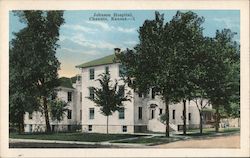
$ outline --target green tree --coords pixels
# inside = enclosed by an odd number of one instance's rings
[[[164,34],[164,30],[168,29],[168,24],[164,25],[164,17],[159,12],[155,12],[155,20],[146,20],[139,30],[139,44],[135,47],[135,51],[126,49],[128,50],[126,52],[122,52],[118,57],[125,66],[127,70],[127,81],[132,88],[137,92],[141,92],[146,95],[151,88],[161,96],[165,103],[165,107],[166,125],[166,136],[169,137],[169,104],[175,99],[172,95],[174,92],[174,87],[176,87],[176,83],[175,72],[173,68],[173,60],[174,56],[171,50],[170,44],[170,39]]]
[[[124,101],[130,101],[130,92],[125,95],[124,92],[125,85],[122,86],[121,89],[117,90],[118,88],[118,83],[116,80],[113,86],[111,84],[110,75],[106,73],[105,73],[100,75],[99,74],[100,78],[96,80],[99,81],[100,85],[100,88],[93,87],[89,87],[90,90],[94,90],[93,91],[94,96],[92,96],[86,97],[89,99],[94,102],[97,107],[100,107],[100,110],[103,115],[106,116],[107,122],[107,135],[109,131],[108,132],[109,116],[114,112],[124,107]]]
[[[232,113],[232,109],[234,104],[238,104],[239,106],[240,94],[240,60],[239,47],[237,43],[233,41],[234,34],[230,29],[225,29],[221,31],[217,31],[215,36],[214,41],[213,59],[210,60],[213,65],[213,67],[208,71],[210,79],[208,85],[209,85],[207,93],[212,104],[216,111],[215,116],[216,114],[216,118],[215,129],[218,133],[220,118],[221,118],[220,109],[224,109],[228,114]]]
[[[67,106],[68,106],[66,102],[58,99],[54,99],[56,100],[50,100],[49,103],[49,110],[51,118],[53,121],[57,121],[58,124],[61,120],[63,120],[63,119],[66,114],[66,113],[68,110]]]
[[[19,40],[23,42],[23,46],[20,50],[23,54],[28,53],[29,57],[25,59],[17,61],[20,62],[27,62],[31,65],[27,71],[29,77],[31,81],[29,86],[36,86],[36,91],[42,103],[41,107],[45,115],[46,129],[47,133],[51,131],[49,120],[48,108],[47,103],[47,99],[53,92],[55,87],[59,86],[58,75],[58,71],[60,64],[55,55],[58,47],[57,42],[59,38],[59,30],[60,26],[64,23],[63,15],[63,11],[20,11],[16,13],[20,18],[20,21],[27,25],[25,28],[26,34],[22,36]],[[22,40],[28,37],[28,40]]]
[[[202,32],[203,28],[201,26],[204,21],[204,18],[199,16],[193,12],[189,11],[187,12],[183,12],[177,11],[176,15],[173,18],[165,28],[165,36],[167,43],[171,49],[170,50],[174,57],[172,63],[172,68],[175,72],[175,77],[177,82],[176,85],[178,87],[174,87],[174,97],[177,102],[183,101],[183,134],[186,134],[186,100],[192,100],[194,96],[193,97],[194,86],[191,75],[193,70],[195,66],[194,55],[201,51],[201,44],[203,40],[203,36]]]
[[[30,37],[30,33],[26,27],[19,32],[15,34],[15,38],[10,42],[9,55],[9,118],[11,125],[17,124],[19,133],[24,132],[24,116],[25,112],[31,113],[36,110],[38,110],[39,101],[38,96],[39,98],[34,81],[33,74],[30,70],[33,65],[32,60],[32,52],[24,50],[32,49],[32,46],[26,44],[32,42],[32,40]]]

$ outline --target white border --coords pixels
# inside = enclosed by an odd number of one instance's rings
[[[71,0],[68,1],[64,0],[43,0],[38,1],[30,0],[8,0],[2,0],[0,3],[0,22],[1,39],[0,37],[1,47],[0,51],[1,55],[1,83],[0,81],[1,92],[0,101],[1,99],[0,122],[1,127],[0,136],[1,144],[0,153],[0,157],[165,157],[169,156],[173,157],[177,156],[178,157],[204,157],[202,156],[211,157],[233,157],[248,156],[250,155],[249,150],[249,102],[249,0],[217,0],[213,1],[209,0],[175,1],[151,0],[138,0],[134,1],[124,0],[104,0],[106,1],[94,0],[89,1]],[[217,9],[221,10],[226,9],[240,10],[240,30],[241,52],[241,130],[240,149],[150,149],[152,148],[144,149],[9,149],[8,146],[9,141],[8,126],[8,97],[9,99],[8,88],[9,80],[8,67],[9,55],[8,57],[9,25],[9,10],[25,10],[29,9],[66,10],[137,10],[135,9],[142,10],[185,9],[200,10]]]

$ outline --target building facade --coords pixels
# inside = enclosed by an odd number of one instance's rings
[[[88,97],[94,97],[94,94],[90,87],[100,87],[99,82],[95,79],[98,79],[100,74],[109,72],[111,80],[112,81],[118,80],[118,87],[125,84],[122,78],[124,71],[123,67],[116,59],[116,53],[119,53],[120,49],[116,48],[114,54],[76,66],[81,71],[80,75],[74,78],[61,78],[61,85],[57,89],[57,94],[56,98],[67,102],[67,107],[68,109],[64,116],[63,120],[59,121],[50,119],[50,122],[52,131],[74,131],[78,130],[83,132],[106,133],[107,128],[106,116],[100,113],[100,108],[96,106]],[[159,95],[157,95],[152,88],[146,96],[137,93],[132,89],[125,85],[124,93],[130,92],[132,98],[131,101],[124,101],[124,109],[114,112],[109,118],[109,133],[133,133],[149,131],[156,132],[165,132],[165,124],[161,121],[161,117],[165,112],[165,104]],[[32,114],[26,113],[25,116],[25,132],[41,132],[45,131],[45,120],[43,114],[40,112],[33,112]],[[178,103],[169,105],[170,131],[178,131],[182,130],[183,124],[183,103]],[[188,128],[198,128],[200,120],[199,111],[196,105],[193,101],[187,101],[186,116],[186,124]],[[203,127],[207,127],[212,126],[213,121],[212,112],[204,112],[203,116]],[[206,109],[212,109],[211,104]]]
[[[124,102],[124,109],[119,111],[114,112],[109,118],[109,133],[132,133],[148,131],[159,132],[165,132],[165,124],[161,121],[160,117],[165,113],[165,105],[163,101],[159,96],[154,93],[152,88],[147,96],[137,93],[132,89],[127,86],[125,86],[124,94],[130,91],[132,97],[131,101]],[[99,78],[98,74],[99,75],[108,71],[110,75],[111,81],[117,80],[119,85],[125,85],[121,77],[123,72],[123,68],[121,64],[116,60],[116,53],[119,53],[120,49],[116,48],[114,54],[92,61],[76,66],[81,70],[82,86],[82,132],[90,132],[105,133],[107,128],[106,125],[106,116],[102,115],[99,108],[90,100],[86,97],[94,97],[93,92],[90,87],[98,87],[100,86],[98,81],[95,80]],[[181,102],[177,104],[171,104],[169,108],[170,122],[170,130],[175,131],[181,130],[183,125],[183,106]],[[199,126],[200,118],[198,109],[195,103],[191,101],[187,101],[186,119],[186,123],[188,128],[198,128]],[[213,119],[211,113],[205,113],[203,117],[204,117],[204,126],[208,120],[212,121]],[[213,107],[209,106],[206,108],[210,109]]]
[[[60,86],[56,88],[56,96],[53,97],[55,98],[49,98],[52,99],[56,99],[61,100],[67,103],[67,111],[65,111],[62,121],[58,121],[50,118],[50,123],[52,132],[53,131],[71,131],[80,130],[81,128],[82,113],[81,106],[81,81],[79,76],[77,76],[72,78],[68,78],[64,77],[60,78]],[[44,132],[46,128],[45,122],[45,118],[43,113],[39,111],[36,111],[32,113],[26,113],[24,117],[24,125],[25,123],[24,131],[27,132]]]

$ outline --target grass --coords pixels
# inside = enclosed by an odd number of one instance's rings
[[[48,140],[52,140],[71,141],[75,141],[94,142],[99,142],[103,141],[116,140],[135,137],[143,136],[141,135],[123,134],[108,134],[90,133],[32,133],[26,134],[10,133],[10,138],[21,139],[29,139]]]
[[[188,130],[186,135],[189,136],[211,136],[215,134],[216,134],[215,129],[213,128],[206,128],[202,130],[204,131],[202,132],[204,133],[200,134],[200,130],[198,129],[196,129]],[[240,128],[220,128],[218,133],[222,134],[226,134],[235,133],[240,131]],[[182,135],[184,134],[180,134],[178,135]]]
[[[147,138],[143,137],[140,137],[133,139],[128,140],[114,141],[111,143],[130,143],[143,144],[154,145],[158,144],[167,143],[173,142],[179,139],[175,138],[169,138],[156,136],[154,137]]]

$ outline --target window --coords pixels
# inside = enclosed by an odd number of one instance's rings
[[[140,92],[139,91],[138,95],[141,99],[142,97],[142,93]]]
[[[80,102],[82,102],[82,92],[80,92]]]
[[[94,99],[94,89],[95,88],[91,87],[89,89],[89,97],[92,99]]]
[[[80,122],[82,119],[82,110],[80,110]]]
[[[89,76],[90,80],[93,80],[95,77],[95,72],[94,68],[90,68],[92,69],[89,69]]]
[[[120,64],[119,67],[119,77],[124,77],[126,73],[125,68],[126,67]]]
[[[119,119],[124,119],[125,117],[125,110],[126,109],[122,108],[118,110],[119,114]]]
[[[105,73],[108,74],[109,74],[109,66],[105,66]]]
[[[32,132],[33,127],[31,123],[29,126],[29,132]]]
[[[173,110],[173,111],[172,115],[173,113],[172,118],[175,119],[175,110]]]
[[[121,95],[121,97],[125,97],[124,96],[125,91],[124,93],[125,89],[124,86],[119,86],[119,90],[118,91]]]
[[[72,92],[68,92],[68,102],[71,102],[72,100]]]
[[[32,117],[32,113],[29,113],[29,119],[30,119],[34,118]]]
[[[188,119],[191,120],[191,113],[188,114]]]
[[[72,110],[68,110],[67,118],[70,119],[72,118]]]
[[[92,131],[92,125],[88,125],[88,131]]]
[[[72,130],[72,126],[70,125],[68,125],[68,131],[71,131]]]
[[[152,95],[151,93],[152,97],[151,95],[152,99],[155,99],[155,88],[152,88]]]
[[[94,119],[94,108],[89,108],[89,119]]]
[[[142,118],[142,107],[138,107],[138,119],[141,120]]]
[[[54,92],[51,96],[51,100],[55,100],[56,98],[56,94]]]
[[[159,110],[159,115],[162,115],[163,109],[161,107]]]
[[[127,132],[127,126],[122,126],[122,130],[123,132]]]
[[[155,117],[155,110],[151,110],[151,119],[154,119]]]

